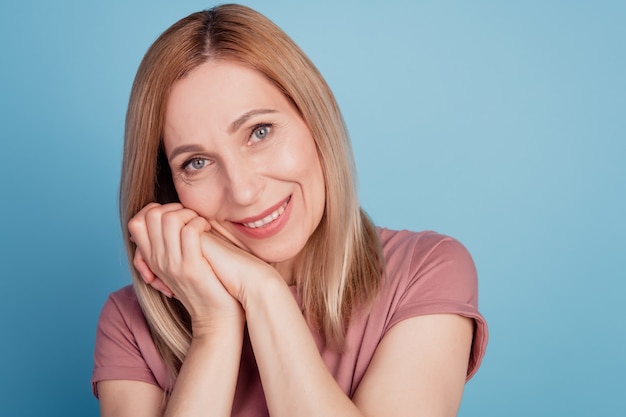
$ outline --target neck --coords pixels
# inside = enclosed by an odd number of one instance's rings
[[[273,263],[271,264],[279,273],[285,282],[289,285],[295,284],[295,280],[293,274],[293,268],[294,264],[293,259],[290,259],[285,261]]]

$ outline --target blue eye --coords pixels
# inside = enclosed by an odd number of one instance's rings
[[[199,170],[205,167],[207,163],[206,159],[199,158],[195,158],[187,162],[186,167],[187,169],[194,170]]]
[[[271,130],[271,125],[267,124],[262,124],[264,125],[259,125],[254,128],[252,132],[252,138],[250,139],[258,141],[266,139],[269,134],[270,134]]]

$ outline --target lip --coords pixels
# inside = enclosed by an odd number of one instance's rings
[[[232,222],[234,223],[252,223],[262,219],[280,208],[284,204],[291,199],[291,195],[286,198],[273,206],[267,209],[261,213],[259,215],[238,220]]]
[[[262,239],[270,237],[281,231],[286,224],[290,216],[293,200],[291,194],[289,197],[264,211],[258,215],[231,222],[237,229],[247,236],[257,239]],[[253,223],[266,217],[277,210],[282,206],[286,204],[286,206],[283,212],[280,216],[270,223],[260,227],[252,228],[246,226],[242,223]]]

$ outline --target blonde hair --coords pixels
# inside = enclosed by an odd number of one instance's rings
[[[382,278],[383,260],[379,239],[374,226],[360,207],[357,196],[355,168],[347,130],[332,92],[312,62],[284,32],[262,15],[246,7],[237,5],[221,5],[210,10],[194,13],[172,25],[152,45],[141,62],[132,88],[126,120],[124,151],[120,193],[120,216],[128,254],[131,264],[136,246],[130,241],[127,226],[128,221],[149,202],[165,203],[179,201],[162,148],[162,134],[165,110],[169,92],[174,83],[200,64],[212,59],[234,61],[255,69],[269,79],[293,104],[307,124],[315,141],[323,171],[326,189],[325,210],[321,221],[296,260],[295,280],[302,299],[305,317],[322,331],[328,343],[339,349],[343,348],[346,324],[355,308],[366,304],[376,296]],[[171,373],[176,376],[190,344],[191,329],[189,316],[180,302],[166,297],[143,282],[133,269],[133,283],[140,304],[151,330],[154,341]]]

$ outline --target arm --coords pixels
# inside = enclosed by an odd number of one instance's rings
[[[455,315],[431,315],[407,319],[394,326],[384,337],[354,398],[350,399],[337,384],[324,363],[298,306],[284,281],[275,273],[257,268],[253,281],[250,273],[234,274],[220,264],[226,259],[240,257],[237,262],[230,261],[229,265],[237,264],[245,271],[250,254],[239,254],[210,237],[203,238],[203,252],[211,261],[217,275],[229,292],[238,298],[244,307],[250,336],[270,413],[273,417],[337,415],[346,416],[452,416],[456,414],[464,386],[473,331],[472,321]]]
[[[171,396],[164,416],[230,416],[236,386],[243,336],[243,329],[235,331],[228,329],[201,337],[194,337]]]
[[[289,293],[279,296],[285,290],[275,289],[275,296],[249,302],[246,306],[250,335],[259,367],[270,411],[272,416],[316,416],[323,415],[360,416],[456,416],[464,386],[473,332],[473,322],[469,319],[454,315],[435,315],[416,317],[405,320],[393,327],[383,339],[352,401],[347,397],[335,382],[322,360],[315,344],[296,304],[291,302]]]
[[[134,264],[144,280],[168,295],[175,295],[183,304],[191,316],[193,333],[191,344],[171,395],[166,403],[162,390],[147,383],[119,380],[105,381],[98,384],[102,417],[113,417],[133,415],[144,417],[171,416],[230,416],[238,374],[245,320],[240,303],[227,293],[200,252],[200,236],[209,228],[205,220],[176,204],[162,206],[151,203],[130,221],[129,229],[137,246]]]
[[[342,391],[327,368],[320,355],[299,307],[284,282],[274,282],[270,285],[265,284],[262,293],[252,294],[244,301],[250,337],[257,362],[270,414],[274,417],[287,416],[339,416],[346,417],[363,415],[356,406]]]
[[[144,382],[124,380],[106,380],[98,383],[101,417],[124,417],[128,416],[139,417],[181,416],[230,416],[235,389],[241,351],[243,332],[230,331],[226,332],[216,332],[212,335],[193,339],[169,400],[166,400],[164,392],[157,386]]]
[[[125,416],[142,417],[154,417],[163,415],[164,393],[159,387],[145,382],[125,380],[106,380],[98,382],[98,386],[100,413],[101,417],[121,417]]]
[[[399,323],[389,330],[378,347],[374,357],[354,397],[354,401],[368,416],[456,416],[458,411],[464,387],[473,334],[473,323],[471,319],[455,315],[429,315],[410,318]]]

